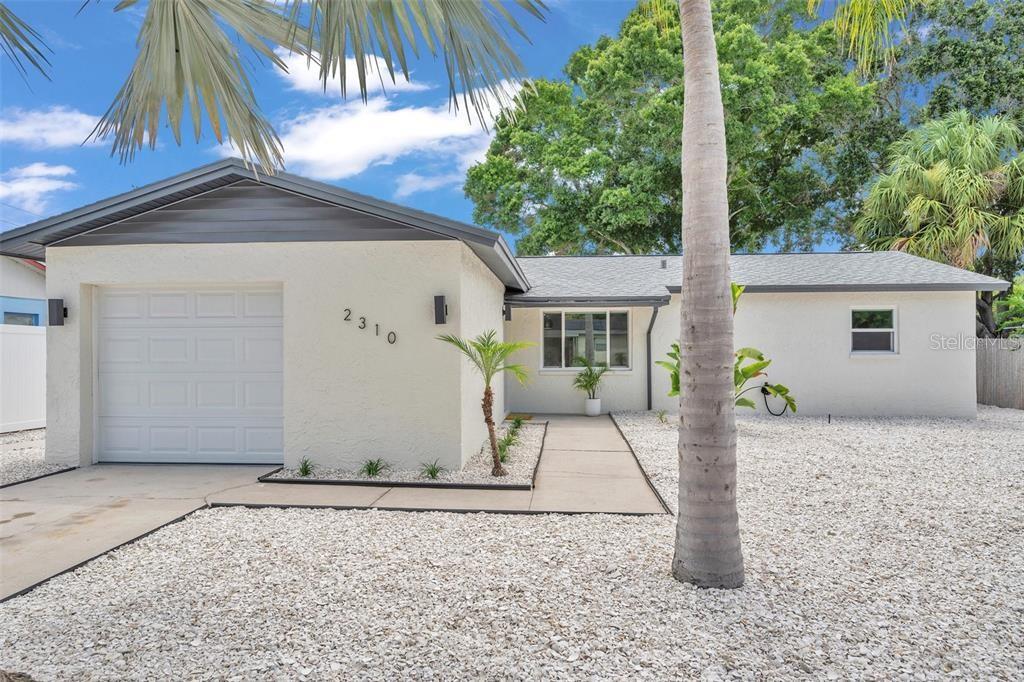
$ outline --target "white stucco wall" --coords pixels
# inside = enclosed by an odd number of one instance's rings
[[[282,283],[284,295],[284,426],[285,464],[294,466],[305,456],[327,467],[353,467],[370,457],[383,457],[396,467],[417,467],[420,462],[438,459],[444,467],[459,468],[466,453],[479,446],[480,426],[464,426],[469,419],[479,423],[479,404],[461,394],[468,380],[458,353],[434,338],[441,333],[475,333],[501,313],[487,314],[503,290],[495,278],[466,273],[472,254],[458,241],[414,242],[342,242],[58,247],[48,249],[47,295],[64,299],[70,311],[65,326],[48,335],[48,461],[83,465],[93,462],[92,293],[94,286],[115,285],[151,286],[193,284]],[[434,325],[433,295],[446,295],[450,313],[447,325]],[[343,321],[344,307],[369,320],[367,332]],[[388,329],[397,332],[397,344],[389,345],[384,337]],[[378,321],[384,331],[377,337],[371,331]]]
[[[890,293],[744,293],[735,320],[736,347],[750,346],[760,350],[771,360],[767,380],[788,386],[797,400],[799,415],[928,415],[970,417],[976,416],[975,351],[932,349],[934,335],[970,338],[974,335],[974,292],[894,292]],[[850,321],[851,307],[896,307],[898,354],[888,355],[851,354],[850,350]],[[661,310],[653,341],[655,359],[662,357],[679,332],[679,296],[673,296],[672,304]],[[656,366],[653,386],[654,408],[677,412],[677,399],[667,397],[668,372]],[[750,394],[763,412],[763,401],[758,391]]]
[[[932,349],[934,336],[972,338],[974,331],[974,292],[912,292],[903,293],[841,293],[743,294],[734,326],[737,347],[754,346],[772,360],[767,379],[788,386],[796,398],[800,415],[926,415],[972,417],[976,414],[975,356],[973,350]],[[582,413],[583,396],[570,387],[575,370],[541,370],[539,346],[520,354],[517,359],[528,366],[534,379],[526,389],[509,383],[506,392],[509,410],[525,412]],[[633,308],[631,316],[632,370],[609,372],[600,393],[603,410],[646,410],[645,336],[651,308]],[[852,307],[896,306],[897,355],[867,355],[850,353],[850,312]],[[654,360],[665,359],[671,343],[679,338],[679,295],[674,295],[670,304],[660,309],[651,335]],[[540,342],[542,308],[518,308],[506,326],[506,338]],[[652,368],[652,408],[678,412],[678,398],[668,397],[669,375],[662,367]],[[761,394],[754,390],[750,394],[764,411]]]
[[[489,330],[496,330],[499,340],[503,340],[503,317],[502,312],[505,288],[490,270],[468,250],[464,249],[462,253],[461,288],[461,303],[457,312],[457,323],[463,337],[473,338]],[[468,360],[463,360],[461,366],[461,392],[463,463],[478,451],[487,436],[481,405],[484,384],[482,377]],[[494,397],[493,416],[497,425],[505,417],[505,377],[499,374],[492,383]],[[449,313],[454,311],[449,303]]]
[[[42,299],[46,298],[46,279],[44,274],[10,257],[0,257],[0,295],[21,298]]]
[[[534,412],[560,414],[583,414],[585,394],[573,388],[572,382],[579,369],[542,369],[542,313],[551,309],[537,308],[514,308],[511,321],[505,323],[505,339],[530,341],[536,345],[513,356],[513,360],[526,366],[530,375],[530,382],[524,387],[511,380],[506,383],[506,398],[509,412]],[[629,310],[631,368],[627,370],[612,369],[605,374],[598,396],[602,402],[602,411],[646,409],[646,332],[651,313],[651,308],[634,308]],[[571,312],[584,312],[587,308],[572,308]],[[610,310],[627,310],[622,307]]]

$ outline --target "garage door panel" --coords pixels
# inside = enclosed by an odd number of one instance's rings
[[[186,367],[207,372],[264,371],[279,370],[283,351],[282,328],[261,327],[236,329],[221,328],[215,329],[197,328],[169,331],[165,329],[102,331],[98,334],[98,372],[138,371],[142,369],[148,372],[177,372]]]
[[[283,460],[283,356],[281,290],[265,287],[211,287],[129,290],[101,289],[98,293],[99,308],[97,338],[97,450],[102,461],[255,462],[277,463]]]
[[[99,417],[128,416],[139,417],[147,414],[193,418],[208,416],[244,416],[248,414],[266,416],[280,415],[283,407],[283,386],[280,373],[247,373],[243,376],[233,375],[211,376],[205,373],[171,374],[147,374],[139,372],[100,375],[98,383],[100,400],[97,413]]]

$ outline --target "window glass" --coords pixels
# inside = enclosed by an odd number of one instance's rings
[[[584,358],[596,364],[607,362],[607,313],[591,313],[565,313],[564,362],[566,367],[582,366]]]
[[[893,329],[893,310],[854,310],[852,313],[852,327],[855,329]]]
[[[561,352],[562,314],[557,313],[544,313],[543,318],[543,367],[561,367]]]
[[[30,313],[4,312],[3,317],[3,324],[29,326],[38,326],[38,315]]]
[[[890,331],[864,331],[860,332],[854,332],[852,336],[852,351],[894,352],[894,348],[893,337],[894,333]]]
[[[614,367],[629,367],[628,330],[628,314],[624,312],[613,312],[609,314],[610,319],[609,340],[609,366]]]
[[[895,352],[895,338],[894,309],[881,309],[879,310],[852,310],[851,315],[851,352]]]

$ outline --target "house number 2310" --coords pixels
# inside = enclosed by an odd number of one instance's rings
[[[363,330],[368,328],[367,318],[364,316],[353,318],[353,314],[352,309],[344,308],[344,321],[349,322],[357,322],[357,328]],[[395,331],[388,331],[385,336],[388,343],[394,345],[397,341],[397,335]],[[381,331],[380,324],[373,324],[375,336],[381,336]]]

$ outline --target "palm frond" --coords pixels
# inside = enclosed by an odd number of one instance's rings
[[[835,25],[837,34],[845,44],[848,56],[855,61],[858,71],[865,74],[875,69],[880,64],[891,64],[893,60],[893,40],[891,28],[893,23],[903,24],[915,6],[921,4],[922,0],[846,0],[837,7],[835,14]],[[808,0],[808,12],[814,16],[820,8],[823,0]]]
[[[129,162],[144,145],[155,148],[162,110],[166,106],[167,120],[176,141],[180,144],[182,122],[186,100],[195,139],[200,139],[204,114],[218,143],[230,142],[245,160],[259,164],[269,172],[284,165],[281,143],[269,121],[260,112],[240,53],[224,26],[234,32],[244,44],[282,69],[284,64],[274,52],[274,46],[286,45],[300,51],[308,51],[296,38],[293,26],[273,5],[265,0],[175,0],[174,2],[149,2],[138,39],[139,52],[126,81],[90,136],[96,139],[112,136],[112,153]],[[121,10],[137,4],[138,0],[122,0],[115,9]]]
[[[44,54],[44,50],[50,51],[39,33],[10,10],[5,3],[0,3],[0,51],[9,58],[23,77],[27,76],[27,70],[24,61],[48,79],[47,68],[51,64]]]
[[[503,109],[515,110],[515,88],[509,85],[522,80],[525,68],[508,41],[510,32],[528,38],[521,25],[499,0],[468,1],[464,0],[287,0],[285,12],[304,35],[306,44],[318,44],[320,79],[325,84],[337,77],[343,94],[347,92],[349,79],[346,67],[346,56],[353,55],[359,91],[365,101],[367,94],[367,64],[377,65],[380,73],[386,72],[394,83],[397,70],[408,81],[410,68],[406,45],[417,57],[423,49],[444,64],[448,79],[449,98],[457,111],[460,97],[467,111],[472,108],[481,124],[491,120]],[[516,4],[532,16],[543,20],[546,7],[541,0],[516,0]]]

